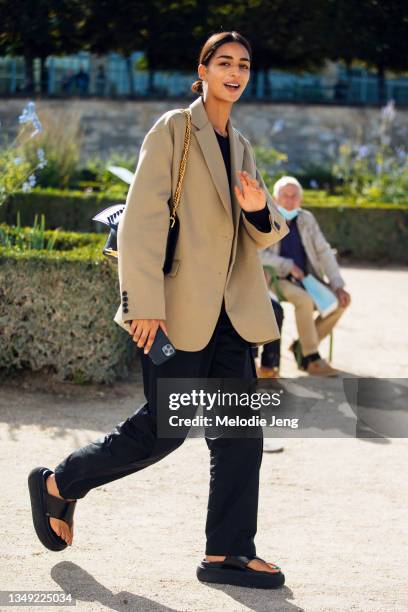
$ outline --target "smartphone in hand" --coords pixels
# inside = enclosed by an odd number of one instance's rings
[[[160,326],[159,326],[156,333],[153,343],[147,355],[152,361],[154,365],[159,365],[163,363],[172,357],[176,354],[176,349],[172,344],[169,339]],[[144,350],[143,348],[140,350]]]

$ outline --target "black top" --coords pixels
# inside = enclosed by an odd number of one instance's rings
[[[271,231],[271,226],[269,218],[269,210],[266,203],[264,209],[252,212],[243,211],[247,219],[259,230],[263,232],[267,232]],[[230,152],[229,135],[225,136],[220,135],[214,128],[214,132],[217,138],[223,158],[231,192],[231,165]]]
[[[215,134],[217,138],[221,151],[223,157],[229,183],[230,189],[231,191],[231,168],[230,153],[229,136],[222,136],[214,129]]]
[[[300,235],[297,223],[297,216],[293,220],[287,221],[290,231],[282,240],[280,246],[280,256],[293,259],[294,263],[306,274],[306,263],[307,261],[306,254]]]

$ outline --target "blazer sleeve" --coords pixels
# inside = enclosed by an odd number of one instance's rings
[[[162,128],[151,128],[143,140],[135,173],[127,195],[125,208],[119,222],[117,235],[118,253],[118,270],[122,310],[122,323],[135,319],[166,319],[163,269],[169,225],[169,212],[168,201],[171,195],[171,173],[173,150],[173,142],[172,135],[168,127]]]
[[[258,229],[246,218],[245,214],[242,214],[243,223],[247,232],[256,244],[258,248],[263,249],[281,240],[290,231],[284,218],[278,210],[273,200],[257,167],[253,150],[248,140],[245,139],[251,158],[253,166],[253,171],[252,173],[266,194],[266,204],[269,210],[269,217],[271,225],[270,231],[265,232]]]

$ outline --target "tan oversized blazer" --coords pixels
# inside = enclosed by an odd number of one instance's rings
[[[125,209],[118,226],[118,268],[121,302],[114,319],[122,328],[129,329],[128,321],[141,318],[165,319],[169,337],[177,350],[198,351],[207,345],[215,328],[224,296],[226,310],[235,329],[246,340],[257,345],[279,338],[279,332],[269,296],[258,249],[266,248],[283,238],[289,230],[284,218],[278,211],[257,169],[251,145],[228,119],[227,125],[231,151],[232,186],[241,184],[236,172],[243,169],[257,179],[266,192],[272,228],[268,233],[260,232],[245,217],[232,188],[231,193],[220,148],[201,96],[190,104],[192,116],[192,130],[190,148],[178,212],[180,230],[172,269],[165,277],[162,272],[169,224],[168,200],[176,187],[185,131],[185,118],[180,108],[167,111],[152,126],[143,140],[134,177],[128,192]]]

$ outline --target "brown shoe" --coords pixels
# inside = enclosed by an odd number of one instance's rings
[[[316,360],[309,362],[308,367],[307,365],[306,371],[309,375],[320,376],[337,376],[339,373],[339,371],[329,365],[324,359],[321,358]]]
[[[275,367],[270,367],[262,366],[258,368],[256,368],[256,370],[258,378],[278,378],[279,376],[279,367],[273,366]]]

